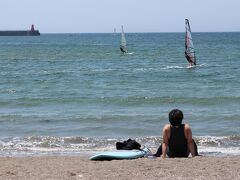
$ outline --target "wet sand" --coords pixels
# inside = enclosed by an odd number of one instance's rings
[[[235,157],[204,157],[164,159],[159,158],[151,160],[152,159],[143,158],[132,160],[95,161],[91,161],[87,158],[81,157],[1,157],[0,160],[1,164],[0,169],[0,180],[58,180],[95,179],[104,180],[109,179],[114,180],[128,180],[164,179],[219,179],[227,179],[235,180],[240,179],[240,156]]]

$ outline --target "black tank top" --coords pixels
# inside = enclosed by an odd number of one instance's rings
[[[184,133],[184,124],[181,125],[177,127],[171,126],[171,129],[169,143],[169,156],[172,157],[187,157],[188,155],[188,151],[187,140]]]

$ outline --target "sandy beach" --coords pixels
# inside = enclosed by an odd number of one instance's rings
[[[96,161],[91,161],[87,158],[83,157],[1,157],[0,176],[0,180],[41,180],[58,179],[56,180],[65,179],[63,180],[70,179],[98,179],[102,180],[107,179],[133,179],[137,180],[154,179],[228,179],[240,179],[240,157],[205,157],[187,158],[163,159],[159,158],[151,160],[146,158],[131,160]]]

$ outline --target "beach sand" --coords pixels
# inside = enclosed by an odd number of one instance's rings
[[[81,157],[60,157],[1,157],[0,160],[1,163],[0,168],[0,180],[51,180],[72,180],[97,179],[104,180],[108,179],[115,180],[123,179],[125,180],[129,179],[133,180],[164,179],[211,179],[209,180],[218,179],[240,179],[240,157],[204,157],[163,159],[159,158],[151,160],[152,159],[143,158],[132,160],[95,161],[91,161],[87,158]]]

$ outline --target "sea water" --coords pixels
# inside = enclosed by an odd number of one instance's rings
[[[181,109],[184,114],[183,122],[191,125],[193,136],[197,143],[200,153],[205,155],[224,156],[240,155],[240,33],[192,33],[197,59],[197,67],[188,69],[184,53],[184,33],[126,33],[126,38],[128,45],[128,54],[122,55],[119,48],[121,34],[43,34],[37,37],[0,37],[0,156],[53,155],[75,155],[88,154],[105,150],[115,150],[115,143],[130,138],[137,140],[140,144],[156,151],[162,140],[162,128],[168,121],[168,112],[175,108]]]

